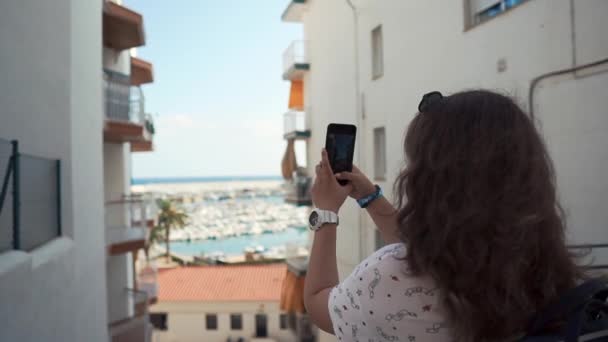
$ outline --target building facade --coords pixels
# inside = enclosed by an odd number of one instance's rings
[[[153,213],[142,199],[130,196],[130,152],[152,151],[153,122],[145,110],[141,85],[152,81],[152,65],[136,57],[132,49],[145,43],[142,16],[117,2],[103,1],[60,1],[51,2],[27,1],[0,4],[0,43],[3,47],[0,67],[3,71],[0,100],[4,108],[0,116],[0,167],[3,179],[0,212],[0,288],[2,293],[0,317],[5,323],[0,335],[2,341],[147,341],[152,336],[147,314],[148,303],[154,300],[156,287],[154,268],[144,267],[138,283],[133,258],[143,245]]]
[[[264,265],[184,267],[161,270],[158,277],[159,289],[158,302],[151,307],[151,317],[155,327],[154,341],[169,342],[207,341],[211,342],[244,341],[291,342],[296,340],[289,328],[289,318],[280,309],[281,290],[287,267],[283,264]]]
[[[153,69],[152,64],[138,57],[135,49],[146,44],[144,19],[141,14],[123,5],[121,0],[104,1],[103,10],[103,46],[102,50],[104,110],[103,143],[103,169],[105,212],[106,272],[108,318],[111,341],[150,341],[152,332],[147,307],[156,300],[155,268],[149,266],[141,270],[136,269],[137,257],[145,244],[149,229],[154,226],[154,203],[131,194],[131,154],[152,151],[154,127],[151,115],[146,112],[144,92],[142,86],[153,82]],[[138,271],[144,272],[140,277]]]
[[[0,138],[18,142],[18,154],[7,152],[6,143],[0,143],[0,172],[5,178],[9,159],[20,161],[9,177],[9,187],[0,212],[0,317],[2,321],[0,341],[108,341],[106,278],[104,240],[102,132],[103,128],[102,77],[102,42],[102,1],[26,1],[0,3],[0,68],[2,75],[0,79]],[[50,168],[51,161],[60,163],[57,169]]]
[[[392,184],[404,165],[403,138],[408,124],[415,114],[422,95],[435,90],[448,94],[467,89],[488,88],[512,95],[530,112],[545,138],[555,164],[560,197],[567,213],[569,243],[573,245],[607,243],[608,235],[605,225],[608,215],[603,199],[608,196],[608,186],[603,179],[608,170],[608,140],[603,132],[608,128],[608,96],[608,53],[607,22],[601,19],[608,13],[608,1],[598,0],[469,0],[450,1],[295,0],[289,1],[282,20],[303,24],[306,68],[301,70],[303,106],[306,113],[306,129],[310,136],[306,155],[308,175],[313,175],[325,142],[326,126],[332,122],[355,124],[358,128],[355,163],[392,198]],[[359,262],[382,244],[371,219],[350,200],[341,211],[337,247],[340,276],[347,276]],[[608,265],[608,251],[594,248],[595,265]],[[290,62],[289,68],[298,69],[297,62]]]

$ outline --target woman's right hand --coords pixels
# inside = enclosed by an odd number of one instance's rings
[[[352,186],[352,190],[349,195],[356,200],[360,199],[374,193],[376,190],[375,185],[370,181],[368,177],[364,174],[354,165],[352,172],[342,172],[336,174],[337,179],[342,180],[347,180]]]

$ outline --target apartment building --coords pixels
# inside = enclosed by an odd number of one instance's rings
[[[7,180],[0,212],[0,335],[0,341],[108,341],[108,327],[104,240],[102,134],[103,130],[102,69],[102,1],[47,1],[22,0],[0,2],[0,105],[0,164],[0,173],[3,180]]]
[[[568,214],[569,240],[572,245],[600,245],[593,249],[594,265],[599,267],[608,265],[608,251],[600,246],[608,242],[608,211],[604,200],[608,195],[608,184],[603,178],[608,172],[608,140],[604,132],[608,127],[608,71],[608,23],[603,19],[608,13],[608,2],[603,0],[414,0],[410,1],[392,0],[295,0],[287,2],[282,21],[304,25],[304,33],[299,54],[291,53],[292,48],[286,49],[285,68],[287,77],[296,76],[301,82],[301,90],[292,84],[292,97],[299,96],[303,99],[304,117],[302,131],[306,131],[308,148],[305,156],[308,176],[312,175],[320,157],[319,152],[324,145],[327,125],[332,122],[355,124],[358,128],[355,163],[391,196],[393,182],[404,164],[402,148],[405,129],[417,110],[422,94],[436,90],[449,94],[463,89],[488,88],[511,94],[530,112],[546,139],[555,164],[561,200]],[[360,260],[382,245],[373,223],[351,200],[340,212],[341,227],[338,231],[338,261],[341,278],[350,273]]]
[[[177,342],[200,341],[219,342],[232,341],[287,342],[296,341],[289,328],[289,317],[280,310],[281,291],[287,267],[283,264],[263,265],[184,267],[161,270],[158,277],[159,289],[158,302],[151,307],[151,319],[155,326],[154,340],[161,342]]]
[[[155,302],[157,294],[155,267],[141,262],[137,263],[137,257],[145,244],[149,229],[154,226],[154,203],[130,193],[131,171],[131,154],[152,151],[153,145],[154,126],[151,115],[146,112],[144,92],[141,85],[153,83],[153,68],[151,63],[138,57],[135,48],[145,45],[146,41],[143,16],[116,0],[103,2],[103,71],[104,116],[103,139],[103,170],[105,207],[106,275],[109,331],[112,341],[150,341],[153,327],[149,324],[148,305]],[[136,264],[144,264],[141,270],[136,270]]]
[[[0,341],[147,341],[151,333],[147,315],[147,304],[157,296],[154,268],[144,264],[138,278],[134,268],[134,257],[143,244],[154,213],[144,199],[130,196],[130,153],[151,151],[154,129],[151,117],[146,113],[141,85],[152,81],[152,65],[136,56],[133,48],[145,44],[142,16],[116,2],[100,1],[59,1],[48,2],[27,1],[0,4],[0,43],[3,47],[0,68],[3,72],[0,100],[4,108],[0,116],[0,168],[3,180],[0,201],[0,287],[2,294],[0,316],[4,323]]]

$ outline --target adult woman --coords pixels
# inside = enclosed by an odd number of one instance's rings
[[[388,245],[367,258],[342,283],[338,283],[335,250],[336,224],[326,224],[315,233],[305,291],[305,303],[313,319],[318,326],[345,341],[499,341],[516,337],[524,330],[533,314],[576,284],[583,275],[565,245],[563,216],[557,198],[552,164],[542,140],[529,117],[509,98],[491,91],[465,91],[445,98],[436,92],[425,95],[416,116],[410,124],[406,135],[404,148],[407,165],[395,182],[396,209],[381,195],[368,205],[367,210]],[[333,174],[324,151],[313,189],[313,201],[318,208],[337,213],[347,196],[359,199],[375,192],[375,186],[355,168],[352,173]],[[335,178],[351,181],[342,188]]]

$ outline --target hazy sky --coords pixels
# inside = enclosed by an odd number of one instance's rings
[[[154,115],[156,132],[154,139],[155,152],[133,153],[133,177],[227,176],[242,175],[278,175],[285,143],[282,139],[283,113],[287,110],[289,83],[282,80],[282,54],[292,40],[301,38],[301,25],[281,22],[280,17],[287,4],[288,0],[181,0],[171,1],[125,0],[125,5],[144,15],[146,46],[138,50],[138,56],[153,63],[155,82],[144,86],[146,101],[146,111]]]

